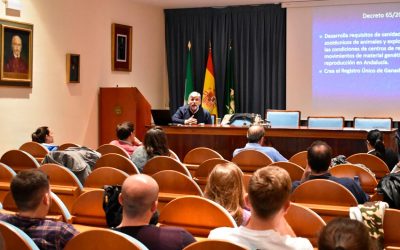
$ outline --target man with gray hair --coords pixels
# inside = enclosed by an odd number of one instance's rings
[[[195,92],[191,92],[188,98],[188,104],[181,107],[180,107],[172,117],[172,120],[174,123],[187,125],[206,124],[212,124],[211,116],[209,112],[200,106],[201,102],[201,97],[200,93],[193,91]]]
[[[119,201],[123,209],[122,218],[122,222],[115,230],[122,232],[135,238],[145,245],[147,248],[152,249],[175,250],[182,249],[195,241],[193,236],[182,228],[172,227],[159,227],[149,224],[150,219],[157,209],[159,188],[157,182],[150,176],[142,174],[137,174],[128,177],[123,183],[121,193],[119,197]]]
[[[280,154],[275,148],[267,146],[263,146],[264,142],[264,138],[265,130],[263,126],[258,125],[254,125],[249,127],[247,134],[247,138],[248,142],[245,146],[244,148],[240,148],[236,149],[233,153],[233,156],[237,155],[238,153],[242,151],[251,149],[259,151],[269,156],[274,162],[281,161],[287,161],[287,159]]]

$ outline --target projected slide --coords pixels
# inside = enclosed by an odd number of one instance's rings
[[[334,7],[329,8],[325,7],[314,8],[313,12],[312,49],[312,87],[314,104],[329,101],[341,101],[352,105],[355,101],[366,100],[372,100],[393,101],[393,105],[398,105],[400,98],[400,4],[391,4],[383,5],[372,4],[368,5],[355,5],[344,8]]]

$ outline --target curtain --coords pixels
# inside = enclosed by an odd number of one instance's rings
[[[248,6],[239,6],[219,8],[171,9],[165,10],[165,28],[170,108],[172,112],[183,104],[187,48],[188,40],[192,45],[193,73],[194,89],[202,94],[208,50],[211,42],[214,67],[214,72],[218,109],[222,116],[224,109],[225,80],[227,65],[227,56],[229,45],[233,47],[235,103],[237,113],[256,113],[264,116],[265,109],[285,109],[286,103],[286,81],[285,77],[286,53],[286,10],[279,5],[272,4],[268,5]]]

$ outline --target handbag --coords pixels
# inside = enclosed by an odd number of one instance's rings
[[[116,227],[121,223],[122,219],[122,209],[123,209],[118,200],[119,195],[121,192],[121,185],[105,185],[104,188],[103,205],[103,209],[105,212],[107,225],[111,228]],[[149,224],[156,225],[158,222],[159,213],[156,211],[150,220]]]

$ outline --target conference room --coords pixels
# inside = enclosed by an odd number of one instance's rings
[[[37,127],[48,126],[53,134],[55,145],[83,146],[95,151],[116,138],[115,130],[118,124],[127,121],[133,122],[136,137],[143,143],[147,130],[156,125],[161,125],[167,137],[169,149],[176,155],[176,160],[188,169],[190,176],[203,193],[208,171],[203,182],[196,180],[196,170],[205,159],[185,163],[185,157],[192,149],[205,148],[213,150],[224,160],[232,161],[234,149],[246,146],[248,127],[255,122],[265,127],[264,145],[275,148],[288,160],[309,147],[315,140],[322,140],[332,147],[333,158],[339,155],[349,156],[369,151],[366,143],[368,131],[379,128],[386,148],[398,153],[398,130],[400,118],[396,103],[400,92],[399,73],[399,17],[400,7],[398,1],[356,0],[349,2],[337,0],[310,1],[230,0],[212,1],[158,0],[105,0],[91,1],[7,0],[0,4],[0,21],[3,33],[0,78],[0,104],[2,121],[0,156],[31,141],[31,134]],[[156,124],[151,110],[168,110],[171,117],[187,101],[190,90],[201,93],[201,107],[208,110],[212,118],[212,124]],[[72,209],[74,202],[87,187],[79,184],[66,198],[67,208]],[[30,153],[36,160],[35,168],[41,168],[41,156]],[[19,71],[8,66],[10,61],[19,62]],[[348,213],[348,208],[341,207],[339,214]],[[19,49],[21,56],[12,58]],[[317,214],[322,211],[312,207]],[[249,179],[252,174],[244,172]],[[171,195],[162,204],[166,205]]]

